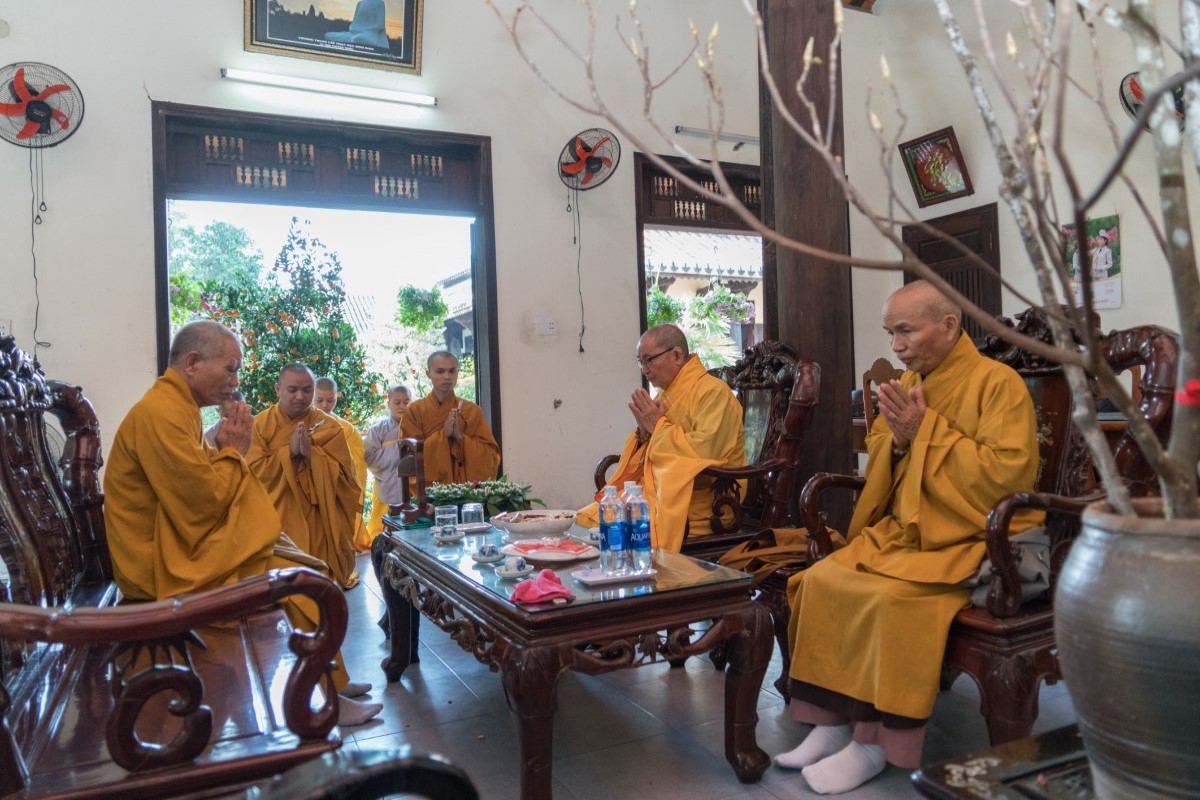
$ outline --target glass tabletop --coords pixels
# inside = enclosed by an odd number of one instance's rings
[[[657,550],[654,554],[654,576],[632,578],[627,582],[587,586],[571,573],[589,570],[586,576],[601,577],[598,558],[548,562],[525,556],[534,569],[529,575],[516,580],[502,578],[495,570],[505,561],[489,564],[476,562],[471,556],[484,544],[493,544],[499,549],[507,543],[505,532],[492,528],[484,533],[467,535],[455,543],[436,542],[431,528],[399,530],[391,535],[463,574],[494,594],[507,600],[519,581],[536,577],[543,568],[552,569],[563,583],[576,597],[570,604],[577,606],[611,601],[643,595],[658,594],[697,587],[743,582],[748,583],[751,577],[746,573],[678,554]],[[574,525],[566,536],[590,544],[587,529]],[[521,605],[531,611],[548,610],[562,606],[551,603]]]

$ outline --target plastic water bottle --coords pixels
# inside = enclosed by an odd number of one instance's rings
[[[599,506],[600,532],[601,567],[606,575],[624,574],[627,570],[627,560],[628,538],[625,507],[617,495],[615,486],[606,486]]]
[[[636,481],[626,481],[623,486],[622,492],[620,494],[620,499],[623,504],[627,505],[631,496],[631,488],[640,486]]]
[[[630,543],[630,562],[632,571],[636,573],[647,572],[652,566],[650,522],[650,514],[647,502],[644,497],[642,487],[636,485],[630,488],[630,498],[626,506]]]

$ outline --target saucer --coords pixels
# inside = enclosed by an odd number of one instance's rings
[[[456,527],[457,531],[464,534],[484,532],[489,531],[492,527],[491,523],[487,522],[479,522],[475,523],[459,523]]]
[[[528,563],[524,570],[512,570],[504,566],[496,567],[494,571],[497,576],[505,580],[513,580],[524,577],[530,574],[534,571],[535,567]]]
[[[506,556],[501,552],[491,556],[482,556],[477,553],[472,553],[471,557],[476,563],[487,564],[495,563],[503,560]]]
[[[457,542],[464,538],[465,533],[460,531],[452,535],[447,536],[435,533],[433,537],[437,543],[452,544]]]

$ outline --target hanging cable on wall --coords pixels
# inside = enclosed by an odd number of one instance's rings
[[[80,88],[66,73],[50,65],[38,62],[16,62],[0,68],[0,139],[28,149],[31,196],[31,232],[30,247],[35,305],[33,333],[34,343],[34,361],[38,362],[38,349],[52,346],[39,338],[40,299],[36,249],[36,232],[46,210],[43,150],[65,141],[78,129],[84,114],[84,102]]]
[[[572,213],[573,229],[573,240],[577,253],[577,286],[580,302],[580,313],[579,352],[584,353],[583,339],[586,329],[584,301],[582,291],[582,257],[581,216],[579,206],[579,192],[594,188],[605,182],[614,172],[620,160],[620,145],[615,136],[605,129],[596,128],[580,132],[565,145],[559,156],[559,177],[568,188],[567,212]]]

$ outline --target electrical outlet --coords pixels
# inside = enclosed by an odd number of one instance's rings
[[[535,335],[542,336],[554,336],[558,335],[558,326],[557,319],[553,317],[536,317],[534,324],[534,329]]]
[[[12,332],[12,321],[7,319],[0,319],[0,337],[10,335]]]

